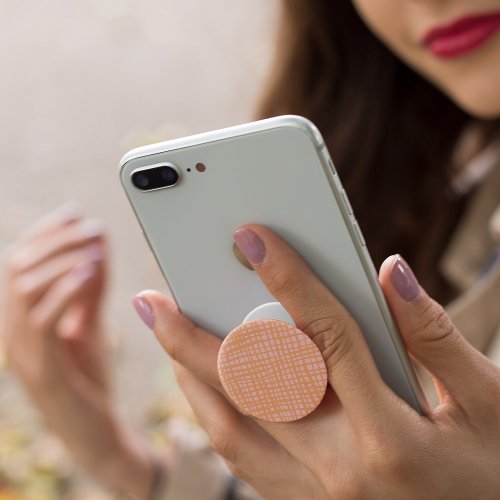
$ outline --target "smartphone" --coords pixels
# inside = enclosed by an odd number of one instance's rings
[[[360,327],[383,379],[393,391],[422,415],[427,407],[422,391],[384,297],[362,233],[320,132],[310,121],[300,116],[286,115],[134,149],[123,157],[120,164],[121,182],[139,222],[180,310],[200,326],[223,338],[243,321],[246,315],[259,305],[276,300],[266,289],[251,266],[246,266],[233,243],[232,232],[245,223],[261,223],[287,241],[303,258],[322,281],[349,311]]]

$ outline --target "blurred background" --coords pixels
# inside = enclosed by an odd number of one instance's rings
[[[71,199],[80,201],[86,215],[102,219],[111,237],[112,279],[106,315],[111,340],[114,379],[117,397],[123,415],[161,446],[163,424],[168,415],[189,413],[175,385],[166,355],[132,310],[130,298],[143,288],[167,289],[119,184],[117,167],[120,157],[132,147],[250,121],[273,57],[279,0],[150,0],[144,3],[137,0],[48,0],[44,2],[20,0],[2,3],[0,38],[2,76],[0,80],[1,117],[0,248],[2,252],[38,217]],[[47,433],[16,382],[0,360],[0,499],[101,499],[115,498],[77,472],[58,441]]]

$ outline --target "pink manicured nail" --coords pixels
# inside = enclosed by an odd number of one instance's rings
[[[265,254],[265,246],[261,239],[252,231],[246,228],[237,229],[233,234],[233,238],[238,247],[248,260],[253,264],[259,264],[264,260]]]
[[[416,299],[420,293],[420,287],[414,273],[404,259],[399,254],[394,261],[391,273],[391,280],[395,288],[399,294],[405,301],[410,302]]]
[[[98,261],[103,259],[104,255],[104,250],[102,245],[97,243],[95,243],[88,246],[85,251],[88,257],[91,261]]]
[[[153,310],[149,302],[143,297],[137,296],[132,299],[132,303],[135,309],[139,316],[143,321],[150,329],[154,329],[155,319]]]
[[[104,227],[101,221],[97,219],[90,219],[82,222],[82,229],[84,233],[86,238],[90,239],[100,237],[104,232]]]
[[[55,212],[60,220],[62,224],[69,224],[81,218],[82,214],[82,210],[80,204],[74,201],[69,202],[64,204],[55,210]]]
[[[72,273],[75,278],[82,284],[84,283],[93,277],[95,273],[95,265],[90,262],[85,262],[75,267]]]

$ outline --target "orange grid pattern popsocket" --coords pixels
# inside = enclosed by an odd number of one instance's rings
[[[242,413],[272,422],[288,422],[300,419],[308,415],[319,405],[325,394],[327,381],[327,372],[325,362],[319,349],[307,335],[294,326],[283,321],[272,319],[256,319],[244,323],[233,329],[223,342],[218,355],[218,372],[223,387],[229,397]]]

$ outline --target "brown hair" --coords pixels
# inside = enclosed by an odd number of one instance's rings
[[[292,113],[302,115],[312,120],[323,134],[362,228],[375,265],[380,265],[384,258],[393,253],[401,252],[413,267],[423,286],[441,301],[449,300],[456,292],[439,276],[437,263],[464,209],[467,198],[454,196],[448,188],[451,174],[451,157],[460,135],[472,119],[437,89],[400,61],[367,29],[349,0],[284,0],[277,56],[271,82],[259,112],[261,117]],[[499,120],[488,124],[489,130],[498,130]]]

